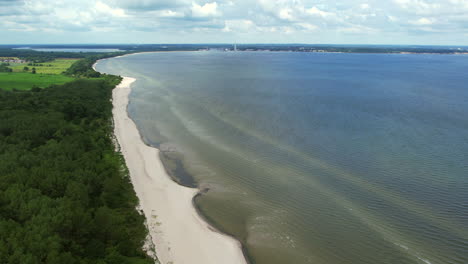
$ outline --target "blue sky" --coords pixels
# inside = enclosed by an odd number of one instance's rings
[[[417,44],[440,45],[468,45],[468,0],[351,0],[341,1],[317,0],[143,0],[0,0],[0,44],[69,43],[271,43],[312,43],[361,44]]]

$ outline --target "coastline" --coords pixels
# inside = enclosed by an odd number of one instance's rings
[[[222,234],[209,225],[199,214],[193,204],[194,197],[199,193],[198,189],[185,187],[174,182],[167,173],[160,159],[158,149],[149,146],[144,143],[136,126],[132,119],[128,116],[127,107],[131,90],[131,85],[136,79],[123,76],[122,82],[113,91],[112,99],[113,103],[114,133],[126,162],[135,191],[140,201],[140,206],[145,215],[150,236],[155,248],[157,257],[161,263],[224,263],[228,264],[247,263],[240,242],[228,235]]]

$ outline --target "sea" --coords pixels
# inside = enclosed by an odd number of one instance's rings
[[[204,218],[221,231],[233,236],[243,243],[245,254],[251,263],[262,264],[397,264],[468,264],[468,55],[311,53],[289,52],[238,52],[200,51],[196,52],[174,52],[142,53],[99,61],[96,68],[101,72],[136,78],[130,98],[128,112],[137,125],[145,142],[161,150],[161,158],[173,178],[182,185],[199,187],[202,193],[195,198],[195,205]]]

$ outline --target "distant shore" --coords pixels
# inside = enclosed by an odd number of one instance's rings
[[[140,206],[145,215],[151,239],[155,247],[157,257],[161,263],[190,263],[216,264],[220,263],[231,264],[247,263],[243,254],[240,242],[229,236],[215,231],[198,213],[193,204],[193,198],[200,190],[182,186],[173,181],[167,173],[159,157],[159,149],[148,146],[144,143],[136,126],[132,119],[128,116],[127,107],[131,90],[131,84],[137,79],[124,77],[122,81],[113,91],[113,100],[114,132],[127,165],[134,188],[140,201]]]

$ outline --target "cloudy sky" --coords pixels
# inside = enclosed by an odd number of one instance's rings
[[[279,0],[31,0],[0,0],[0,44],[53,43],[255,43],[326,43],[349,44],[413,44],[468,45],[468,0]]]

